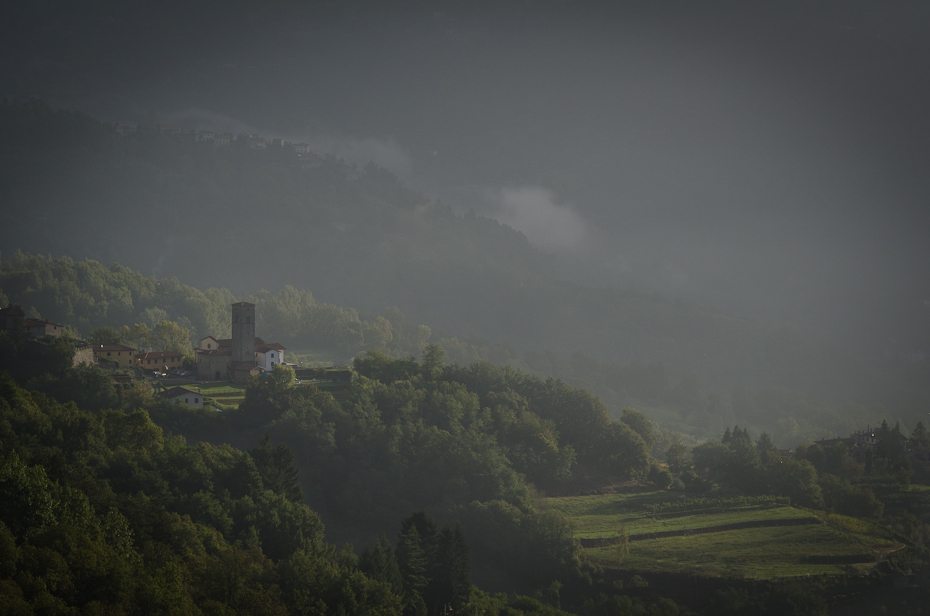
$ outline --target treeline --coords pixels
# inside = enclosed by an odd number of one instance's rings
[[[913,557],[923,558],[930,553],[930,502],[922,492],[901,500],[916,473],[924,483],[928,479],[927,456],[930,451],[930,438],[923,424],[919,422],[908,439],[898,428],[884,423],[875,431],[876,447],[852,453],[843,442],[822,446],[816,443],[800,445],[794,455],[783,457],[765,432],[754,442],[746,429],[727,429],[721,439],[704,443],[692,449],[690,461],[686,459],[684,449],[679,443],[669,447],[666,457],[680,487],[695,494],[716,494],[706,499],[695,499],[695,503],[705,506],[731,501],[735,494],[744,505],[778,496],[797,506],[825,510],[849,516],[874,520],[894,530],[911,544]],[[886,511],[886,502],[897,503]],[[905,443],[912,454],[906,456]],[[667,510],[678,510],[677,505]]]
[[[282,342],[291,353],[312,350],[344,362],[370,348],[379,348],[395,357],[419,357],[430,342],[441,346],[449,363],[467,365],[484,360],[543,377],[552,376],[596,394],[615,417],[624,406],[647,408],[651,417],[665,427],[702,439],[712,437],[735,423],[768,432],[782,448],[828,436],[843,435],[888,415],[908,426],[913,419],[903,410],[893,414],[878,405],[813,398],[797,390],[779,387],[711,389],[696,372],[687,372],[674,380],[662,362],[618,364],[575,353],[567,358],[551,351],[519,353],[505,345],[479,338],[461,339],[412,321],[397,307],[386,307],[378,314],[319,302],[311,293],[288,286],[276,294],[264,291],[244,298],[256,304],[257,333],[266,340]],[[138,348],[150,345],[186,353],[203,336],[230,337],[229,303],[242,299],[226,289],[199,290],[173,279],[167,280],[142,275],[122,266],[15,252],[0,259],[0,304],[19,303],[30,315],[55,321],[96,342],[120,342]]]
[[[10,302],[21,304],[30,317],[43,318],[66,325],[77,335],[117,338],[127,344],[161,344],[171,348],[179,327],[187,332],[187,348],[206,335],[227,339],[231,335],[230,304],[242,300],[227,289],[198,290],[175,279],[163,280],[145,276],[116,264],[108,268],[95,261],[75,261],[69,258],[54,258],[17,252],[0,260],[0,302],[5,306]],[[256,304],[256,332],[265,339],[278,341],[295,349],[320,349],[345,358],[370,347],[379,347],[400,355],[419,354],[432,335],[428,326],[408,323],[400,309],[389,307],[378,315],[318,302],[310,292],[285,287],[279,294],[261,292],[244,299]]]

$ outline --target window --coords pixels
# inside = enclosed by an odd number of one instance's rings
[[[185,398],[184,400],[185,404],[188,404],[189,401],[188,398]]]
[[[199,403],[199,398],[194,398],[194,402],[195,404]]]
[[[111,352],[107,352],[107,355],[108,357],[111,356]]]

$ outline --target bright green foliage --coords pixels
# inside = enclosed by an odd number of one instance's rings
[[[191,350],[191,338],[190,333],[187,329],[172,321],[164,320],[156,324],[151,335],[152,344],[158,350],[165,350],[180,353],[184,355],[190,354]]]

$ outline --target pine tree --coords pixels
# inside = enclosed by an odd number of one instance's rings
[[[289,500],[293,502],[303,502],[303,495],[299,485],[299,472],[295,463],[293,454],[288,446],[283,444],[273,448],[268,433],[260,441],[260,446],[249,451],[261,476],[265,488],[284,495]]]
[[[364,551],[359,561],[360,569],[373,579],[384,582],[390,585],[393,592],[398,595],[403,595],[403,582],[401,572],[395,555],[395,551],[390,545],[385,537],[381,537],[375,546]]]
[[[437,599],[433,614],[445,613],[450,606],[454,614],[463,611],[470,598],[471,592],[471,586],[469,576],[469,559],[468,548],[460,525],[456,524],[454,529],[447,525],[440,535],[438,555],[438,566],[435,577],[435,583]]]
[[[397,559],[402,581],[405,616],[423,616],[427,611],[423,596],[424,591],[429,583],[428,570],[428,559],[416,526],[411,524],[400,535],[396,551]]]

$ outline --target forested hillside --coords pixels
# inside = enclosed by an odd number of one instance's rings
[[[370,164],[361,170],[336,159],[297,155],[280,145],[254,151],[236,139],[228,148],[195,142],[190,134],[172,137],[148,130],[120,138],[111,126],[77,113],[55,110],[37,101],[0,107],[0,189],[5,209],[0,241],[6,262],[16,250],[119,264],[160,277],[170,276],[202,288],[225,287],[242,297],[266,289],[275,294],[288,285],[312,291],[316,299],[381,314],[386,306],[397,306],[410,322],[426,323],[434,329],[483,338],[523,353],[560,349],[563,359],[577,351],[597,361],[617,364],[661,362],[673,378],[692,370],[709,386],[786,386],[811,395],[899,405],[888,396],[913,397],[897,376],[888,381],[873,361],[809,333],[773,327],[678,301],[608,288],[592,288],[556,276],[547,256],[532,247],[523,235],[492,220],[472,215],[458,216],[442,203],[428,200],[384,170]],[[130,305],[111,298],[96,314],[116,317]],[[354,332],[341,342],[347,353],[360,345],[366,333]],[[221,330],[221,320],[191,323],[193,331]],[[25,280],[5,293],[14,300],[33,286]],[[79,326],[66,312],[43,315]],[[90,323],[96,313],[71,312]]]
[[[693,465],[679,438],[662,447],[667,466],[648,453],[661,438],[644,414],[628,408],[612,421],[600,401],[584,390],[486,363],[447,367],[437,346],[428,347],[421,363],[372,351],[355,360],[352,380],[335,386],[295,385],[293,370],[279,365],[266,376],[250,378],[242,405],[226,412],[175,405],[157,396],[148,382],[117,387],[103,371],[93,366],[67,367],[69,353],[60,339],[24,341],[1,332],[0,357],[16,360],[18,385],[9,374],[0,374],[0,583],[5,613],[150,613],[391,614],[434,616],[445,613],[556,614],[558,606],[584,616],[689,614],[680,597],[717,614],[765,613],[823,615],[826,602],[818,593],[837,593],[857,587],[857,569],[831,581],[753,586],[758,595],[741,597],[739,580],[726,580],[698,591],[654,590],[639,576],[609,574],[585,562],[571,522],[540,499],[538,490],[578,492],[584,485],[686,490],[693,494],[778,496],[780,504],[822,508],[887,523],[899,554],[875,574],[910,570],[925,559],[928,538],[923,493],[905,489],[918,468],[897,449],[878,450],[864,469],[839,448],[806,447],[796,458],[782,458],[764,433],[754,444],[746,430],[727,430],[722,441],[693,448]],[[662,513],[723,502],[704,499],[683,503],[672,496]],[[920,425],[910,443],[923,457],[929,449],[926,432]],[[330,539],[356,546],[340,550],[324,542],[324,521]],[[482,590],[532,594],[536,598],[487,595]],[[729,499],[736,504],[768,500]],[[897,431],[883,426],[891,442]]]
[[[792,386],[753,386],[749,383],[732,388],[713,387],[694,370],[676,376],[661,362],[620,362],[597,360],[587,353],[521,352],[498,341],[456,335],[410,319],[397,307],[386,307],[375,313],[321,302],[308,291],[287,286],[276,294],[262,292],[244,297],[256,305],[258,335],[282,343],[292,352],[310,351],[341,364],[366,350],[378,348],[395,357],[420,356],[428,344],[438,344],[449,363],[468,365],[480,360],[513,367],[544,378],[552,376],[597,394],[614,418],[626,405],[642,409],[664,429],[684,433],[698,439],[714,438],[735,422],[759,433],[767,430],[781,447],[793,447],[807,440],[846,434],[886,418],[910,429],[922,418],[928,395],[926,364],[891,366],[883,371],[861,373],[852,357],[833,357],[825,349],[819,359],[794,354],[807,346],[797,333],[794,339],[774,336],[768,342],[789,375],[783,379]],[[184,339],[178,350],[187,353],[201,336],[229,336],[229,304],[241,298],[226,289],[199,290],[175,280],[144,276],[116,263],[108,268],[97,262],[14,253],[0,260],[0,302],[21,304],[28,314],[64,324],[84,336],[139,346],[136,330],[150,331],[165,322]],[[817,390],[818,364],[847,368],[846,389],[829,397],[811,396],[807,386]],[[871,377],[867,388],[853,379]]]

